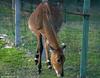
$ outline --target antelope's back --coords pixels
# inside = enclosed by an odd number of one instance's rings
[[[42,29],[43,27],[43,22],[44,16],[42,15],[46,15],[44,13],[44,8],[48,8],[49,7],[51,15],[51,17],[48,13],[48,17],[50,17],[52,22],[50,22],[52,27],[56,33],[59,31],[62,25],[63,21],[63,13],[62,15],[63,10],[60,6],[56,5],[58,6],[50,4],[48,2],[48,6],[45,6],[45,4],[41,3],[37,6],[36,10],[31,14],[31,15],[28,22],[29,26],[30,29],[34,28],[35,29]]]

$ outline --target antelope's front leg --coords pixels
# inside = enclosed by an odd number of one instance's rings
[[[42,36],[39,32],[37,35],[37,42],[38,40],[37,45],[37,51],[36,55],[34,59],[35,59],[35,64],[38,65],[38,71],[40,75],[41,72],[41,67],[42,69],[41,60],[43,48],[42,40]]]
[[[41,34],[40,36],[40,40],[39,38],[40,46],[39,56],[38,63],[38,71],[40,75],[42,67],[41,61],[43,49],[42,36]]]
[[[40,47],[41,49],[40,44],[40,34],[37,34],[37,45],[36,54],[34,59],[35,61],[36,66],[37,65],[39,61],[39,59],[40,53],[39,55],[40,51]]]
[[[50,59],[49,50],[48,42],[45,38],[44,48],[45,47],[46,58],[46,62],[48,66],[48,69],[51,69],[52,68]]]

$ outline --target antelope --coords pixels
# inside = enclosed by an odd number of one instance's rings
[[[57,33],[59,30],[61,26],[61,25],[63,22],[62,9],[61,4],[57,4],[49,3],[49,1],[45,1],[41,3],[40,3],[35,10],[31,15],[29,18],[28,23],[29,28],[32,32],[32,33],[36,35],[37,39],[37,50],[35,58],[35,64],[38,65],[38,71],[40,75],[41,71],[41,67],[42,69],[41,60],[43,48],[44,45],[46,56],[46,61],[49,69],[53,67],[53,68],[55,71],[57,75],[57,77],[63,77],[64,75],[63,66],[65,59],[63,52],[63,49],[67,46],[65,45],[64,45],[61,47],[58,42],[57,37]],[[43,45],[42,39],[44,39],[44,43]]]

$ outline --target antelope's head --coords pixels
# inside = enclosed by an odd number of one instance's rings
[[[63,45],[61,48],[57,49],[52,49],[51,52],[51,63],[57,75],[57,77],[63,77],[64,76],[63,67],[63,66],[65,59],[63,52],[63,50],[66,46],[67,45]]]

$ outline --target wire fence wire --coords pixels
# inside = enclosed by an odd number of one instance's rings
[[[20,43],[19,49],[24,49],[25,53],[25,57],[21,57],[24,61],[26,57],[29,60],[21,63],[21,67],[20,64],[18,68],[15,68],[7,66],[3,67],[6,69],[2,69],[0,72],[1,78],[52,78],[56,78],[56,75],[55,75],[53,70],[47,70],[47,67],[44,62],[43,65],[43,71],[41,75],[39,76],[37,72],[37,68],[34,64],[34,60],[33,60],[36,48],[36,39],[35,37],[28,28],[27,22],[29,17],[30,13],[26,12],[23,12],[21,16],[20,32],[21,36],[21,45]],[[64,66],[65,78],[79,78],[80,66],[80,54],[82,47],[82,30],[83,26],[82,17],[74,15],[66,14],[67,16],[67,22],[63,24],[63,26],[58,34],[59,39],[60,43],[64,42],[67,46],[67,47],[64,53],[66,58],[66,60]],[[87,78],[100,78],[100,25],[99,27],[100,23],[100,14],[96,15],[96,13],[93,13],[91,17],[90,15],[90,19],[89,36],[89,42],[88,55],[87,72]],[[14,18],[14,14],[4,14],[0,13],[0,34],[5,34],[9,35],[7,36],[10,41],[14,43],[15,29]],[[32,60],[31,63],[28,61]],[[20,62],[20,59],[16,59],[19,60]]]

